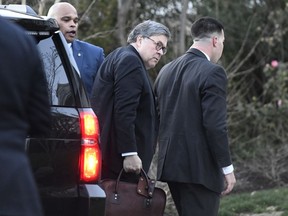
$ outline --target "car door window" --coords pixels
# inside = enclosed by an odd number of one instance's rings
[[[39,51],[43,61],[43,64],[47,79],[49,96],[51,105],[58,106],[74,106],[75,102],[67,76],[62,62],[57,49],[51,37],[45,39],[40,41],[38,44]]]

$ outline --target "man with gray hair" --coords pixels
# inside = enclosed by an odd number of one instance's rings
[[[121,169],[124,168],[125,172],[123,179],[127,181],[135,181],[142,168],[147,172],[150,166],[155,149],[158,130],[158,120],[154,95],[147,70],[155,67],[162,55],[166,54],[168,41],[171,35],[169,30],[166,26],[154,21],[148,20],[137,25],[131,32],[128,37],[128,46],[118,48],[107,56],[99,69],[93,85],[91,103],[94,110],[99,120],[100,128],[100,138],[102,154],[102,178],[107,178],[116,179]]]

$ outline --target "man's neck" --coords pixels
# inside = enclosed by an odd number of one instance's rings
[[[207,46],[207,45],[201,43],[201,42],[197,42],[193,44],[190,48],[194,48],[202,52],[206,57],[210,62],[211,57],[210,59],[210,52]]]

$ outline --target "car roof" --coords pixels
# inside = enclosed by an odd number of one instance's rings
[[[8,4],[10,5],[0,5],[0,16],[1,16],[7,19],[11,20],[26,29],[29,34],[35,35],[39,35],[43,34],[44,35],[50,35],[54,33],[55,31],[59,30],[59,27],[55,19],[49,18],[42,16],[37,15],[37,14],[30,6],[26,5]]]
[[[0,5],[1,15],[2,16],[13,18],[20,18],[37,19],[41,19],[41,17],[37,15],[37,14],[30,6],[26,5],[8,4],[10,5]]]

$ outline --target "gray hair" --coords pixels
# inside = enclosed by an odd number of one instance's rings
[[[139,24],[134,28],[133,29],[128,36],[127,43],[129,44],[135,42],[136,42],[138,36],[148,37],[156,35],[163,35],[167,37],[169,41],[171,34],[168,28],[162,24],[154,21],[148,20]]]

